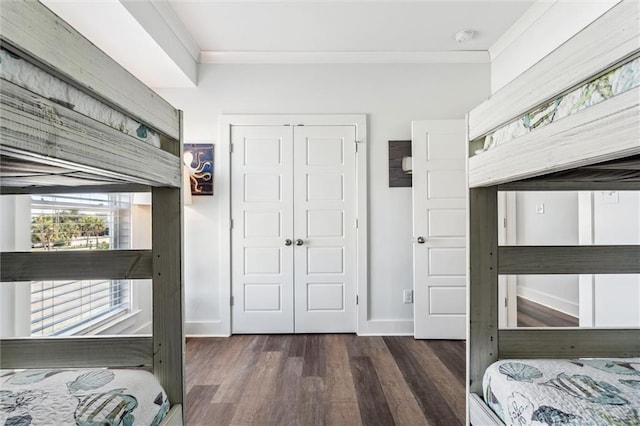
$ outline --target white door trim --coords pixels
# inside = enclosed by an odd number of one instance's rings
[[[275,115],[249,114],[224,114],[219,117],[219,137],[218,158],[214,166],[216,195],[220,198],[218,214],[219,220],[219,238],[220,268],[219,272],[220,292],[220,318],[227,322],[224,327],[225,335],[231,334],[231,224],[231,125],[355,125],[357,138],[356,173],[356,216],[358,224],[356,242],[357,261],[356,274],[356,290],[359,304],[356,308],[356,333],[365,327],[368,319],[368,207],[367,196],[368,188],[367,175],[367,114],[307,114],[293,115],[289,114]]]
[[[510,191],[508,192],[498,192],[498,219],[500,222],[498,228],[498,241],[499,245],[516,245],[517,239],[516,232],[517,228],[516,203],[516,192]],[[513,328],[517,327],[517,275],[499,275],[499,302],[498,306],[499,310],[499,328]]]
[[[595,285],[594,280],[595,276],[592,274],[581,274],[579,277],[579,300],[578,304],[579,310],[579,327],[595,327]],[[594,203],[592,191],[580,191],[578,194],[578,203],[579,245],[594,245],[594,231],[593,227]]]

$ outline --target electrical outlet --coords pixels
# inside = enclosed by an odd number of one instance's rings
[[[545,211],[544,206],[545,208],[544,204],[537,204],[536,207],[536,213],[539,214],[544,214]]]
[[[413,291],[411,290],[403,290],[403,303],[408,304],[413,303]]]
[[[619,203],[619,195],[617,191],[601,191],[599,194],[599,199],[602,204],[615,204]]]

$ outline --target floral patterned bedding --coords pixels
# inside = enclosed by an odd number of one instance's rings
[[[550,360],[504,360],[494,363],[486,370],[483,380],[484,400],[499,417],[508,425],[640,425],[640,358],[610,359],[599,359]]]
[[[72,425],[87,426],[102,425],[115,426],[146,425],[157,426],[169,410],[169,402],[165,393],[156,378],[149,372],[142,370],[108,369],[31,369],[27,370],[0,370],[0,425],[24,426],[51,425]]]

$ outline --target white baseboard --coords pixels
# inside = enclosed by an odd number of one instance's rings
[[[413,320],[370,320],[360,326],[357,334],[360,336],[413,336]],[[185,333],[187,337],[227,337],[231,335],[229,328],[229,324],[221,321],[187,321],[185,324]]]
[[[528,288],[520,286],[519,285],[517,293],[518,296],[531,301],[572,316],[578,318],[579,316],[579,307],[578,303],[573,302],[551,295]]]
[[[229,324],[219,320],[217,321],[189,321],[185,322],[185,331],[186,337],[227,337],[231,335],[230,331]]]
[[[360,336],[405,336],[405,335],[412,336],[414,335],[414,324],[413,320],[369,320],[363,324],[359,324],[359,329],[357,334]]]
[[[414,333],[412,320],[370,320],[360,327],[357,334],[361,336],[381,336],[379,335],[401,336],[406,335],[413,336]],[[227,337],[231,335],[228,324],[221,321],[187,321],[185,324],[185,332],[187,337]]]

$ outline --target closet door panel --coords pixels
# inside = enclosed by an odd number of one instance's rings
[[[295,329],[297,333],[322,332],[355,332],[355,268],[356,264],[355,227],[355,126],[295,126],[294,135],[294,184],[295,200],[294,209],[295,237],[301,245],[296,246],[294,262],[295,286]]]
[[[293,243],[287,245],[287,239],[293,239],[293,192],[292,169],[293,143],[291,127],[279,126],[232,126],[232,133],[232,288],[233,301],[232,312],[232,333],[293,333],[293,325]]]

